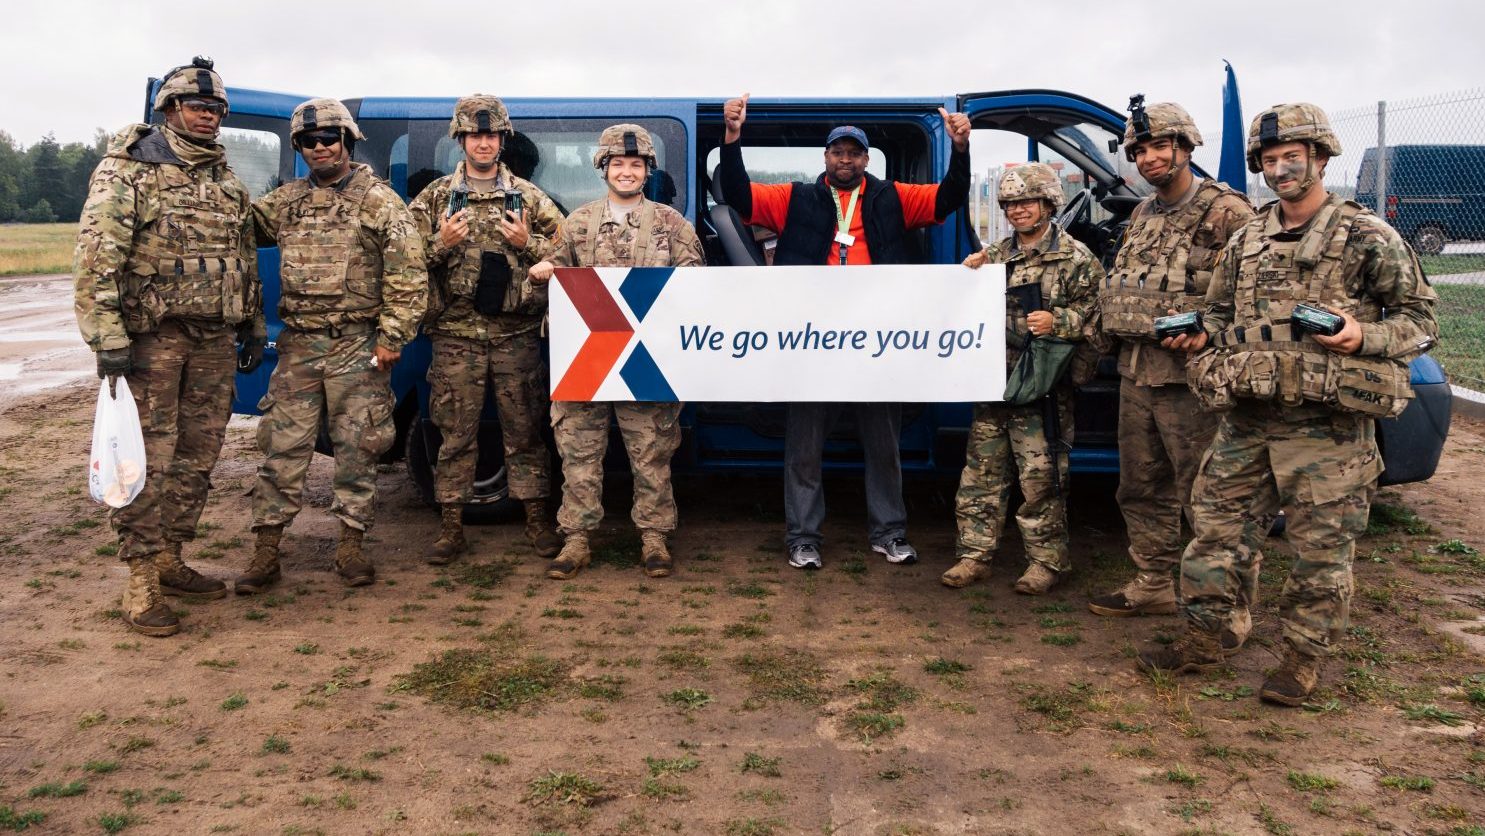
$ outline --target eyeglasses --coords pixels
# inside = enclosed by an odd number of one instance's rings
[[[302,150],[309,150],[318,146],[331,147],[341,142],[342,138],[339,131],[318,131],[320,132],[302,133],[295,138],[295,145]]]
[[[225,115],[228,109],[226,104],[219,101],[204,99],[184,99],[179,102],[184,108],[194,114],[211,113],[220,117]]]

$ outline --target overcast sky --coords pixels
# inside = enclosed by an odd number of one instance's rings
[[[1121,109],[1134,91],[1186,104],[1208,136],[1219,133],[1223,58],[1238,72],[1246,117],[1277,101],[1310,100],[1330,110],[1485,86],[1485,4],[1431,0],[1361,0],[1328,4],[1083,1],[1021,3],[864,0],[834,3],[696,0],[489,2],[180,3],[79,0],[10,0],[0,38],[1,129],[27,145],[51,131],[62,142],[91,139],[95,128],[115,129],[141,117],[144,82],[201,53],[213,56],[228,85],[343,98],[378,95],[457,95],[477,91],[509,96],[728,96],[748,91],[757,96],[938,95],[1039,86],[1079,93]]]

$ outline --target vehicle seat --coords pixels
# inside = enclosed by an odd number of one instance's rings
[[[729,264],[735,266],[762,266],[766,263],[762,252],[754,238],[751,228],[743,222],[737,211],[723,202],[717,169],[713,169],[707,190],[715,204],[708,211],[709,223],[716,235]]]

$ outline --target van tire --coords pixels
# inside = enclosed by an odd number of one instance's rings
[[[1448,239],[1446,231],[1442,227],[1430,224],[1418,227],[1412,234],[1412,243],[1414,248],[1420,255],[1437,255],[1442,252]]]
[[[434,476],[437,444],[442,439],[433,423],[420,417],[413,417],[406,434],[405,463],[417,494],[430,507],[435,509],[439,507],[434,497]],[[508,495],[508,487],[503,479],[504,469],[502,465],[487,484],[476,490],[485,494],[481,501],[464,506],[463,521],[468,524],[485,524],[511,521],[520,518],[523,504]],[[498,443],[491,448],[499,449]]]

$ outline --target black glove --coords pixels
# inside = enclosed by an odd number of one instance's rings
[[[129,348],[99,350],[96,354],[97,364],[97,374],[100,379],[104,378],[126,376],[132,371],[132,365],[131,352]]]
[[[237,365],[238,372],[244,374],[251,374],[259,368],[262,362],[266,343],[266,338],[249,334],[241,334],[239,338]]]

